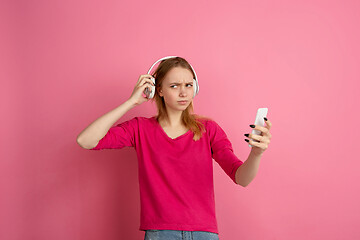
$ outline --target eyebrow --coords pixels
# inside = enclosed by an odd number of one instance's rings
[[[170,83],[170,85],[174,84],[179,85],[181,83],[177,82],[172,82],[174,83]],[[192,84],[194,82],[188,82],[185,84]]]

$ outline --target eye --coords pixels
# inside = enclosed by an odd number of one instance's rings
[[[171,88],[176,87],[178,85],[173,85],[171,86],[169,87]],[[191,88],[192,86],[192,84],[188,84],[186,85],[190,85]]]

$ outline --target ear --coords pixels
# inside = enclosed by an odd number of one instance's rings
[[[163,89],[158,89],[158,93],[160,97],[163,97],[162,90]]]

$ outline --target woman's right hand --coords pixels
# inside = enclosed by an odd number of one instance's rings
[[[129,101],[133,102],[135,105],[139,105],[143,103],[144,102],[149,100],[144,93],[145,89],[148,87],[150,91],[150,89],[151,85],[155,86],[151,80],[152,77],[153,79],[153,76],[149,74],[143,74],[145,75],[140,75],[140,76],[137,82],[131,95],[128,100]]]

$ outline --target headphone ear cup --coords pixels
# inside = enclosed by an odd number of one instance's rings
[[[197,81],[194,79],[193,80],[194,93],[193,98],[197,95],[198,89],[199,88],[198,85]]]
[[[150,99],[154,97],[155,93],[155,87],[154,85],[153,87],[151,84],[150,89],[149,91],[145,91],[145,93],[148,99]],[[151,80],[155,86],[155,84],[155,80],[151,78]]]
[[[149,98],[153,98],[155,94],[155,86],[151,86],[151,90]]]
[[[151,91],[150,98],[153,98],[155,94],[155,86],[152,86],[151,87]],[[155,85],[155,78],[151,78],[152,81],[154,85]]]

